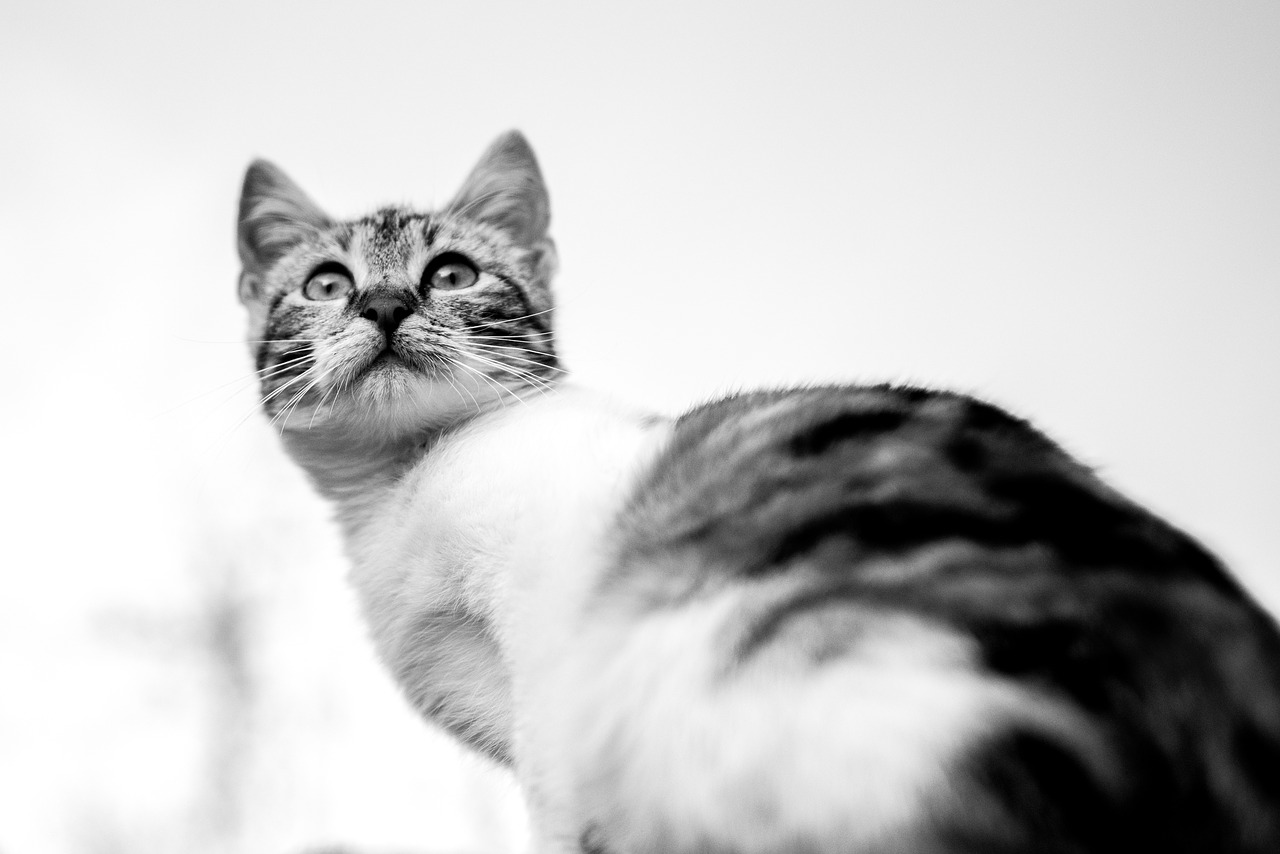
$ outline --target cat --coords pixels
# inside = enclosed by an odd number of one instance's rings
[[[490,146],[449,205],[431,214],[392,206],[351,222],[331,219],[274,165],[257,160],[245,175],[239,217],[240,285],[264,407],[289,453],[336,507],[362,608],[379,655],[416,709],[475,750],[513,769],[529,802],[535,851],[598,854],[825,852],[956,854],[971,852],[1280,852],[1280,634],[1272,620],[1202,546],[1111,489],[1027,422],[967,395],[900,385],[808,387],[734,394],[671,418],[634,409],[567,381],[556,353],[551,285],[556,263],[546,188],[530,145],[513,131]]]

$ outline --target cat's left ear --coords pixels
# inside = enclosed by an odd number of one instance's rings
[[[262,273],[290,247],[330,226],[332,221],[280,168],[266,160],[254,160],[246,172],[239,207],[238,239],[239,253],[244,269],[241,279],[241,299],[247,303],[257,296],[256,289],[260,284]]]
[[[522,134],[513,130],[501,136],[491,144],[467,178],[445,212],[492,224],[507,233],[516,244],[531,251],[534,267],[541,277],[549,278],[554,266],[554,246],[549,236],[550,210],[548,193],[532,148]]]

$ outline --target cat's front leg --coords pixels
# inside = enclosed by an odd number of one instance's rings
[[[529,818],[530,832],[529,854],[601,854],[605,849],[594,844],[595,835],[580,815],[573,798],[574,782],[573,752],[570,745],[557,746],[544,727],[541,731],[543,739],[530,739],[534,729],[527,720],[518,728],[516,772]]]
[[[501,765],[511,766],[512,701],[510,684],[500,651],[486,621],[459,609],[443,608],[409,616],[378,637],[383,659],[417,711],[474,749]]]
[[[597,849],[584,847],[581,833],[578,839],[573,839],[560,832],[548,830],[540,830],[535,826],[529,854],[597,854]]]
[[[604,849],[595,845],[594,837],[589,828],[581,828],[564,805],[549,804],[548,799],[525,785],[525,797],[530,817],[531,840],[529,854],[603,854]]]

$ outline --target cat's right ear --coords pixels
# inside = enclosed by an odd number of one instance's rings
[[[249,303],[259,299],[263,272],[294,244],[332,225],[331,220],[280,168],[266,160],[254,160],[246,171],[239,206],[238,243],[243,269],[239,287],[241,302]]]

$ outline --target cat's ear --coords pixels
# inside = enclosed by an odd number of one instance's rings
[[[512,130],[496,139],[482,156],[444,212],[488,223],[501,228],[520,246],[535,249],[548,241],[550,210],[548,194],[532,148],[521,133]]]
[[[240,296],[245,303],[257,298],[263,272],[291,246],[331,225],[331,220],[280,168],[267,161],[259,159],[251,163],[245,175],[239,207],[238,242],[240,256],[244,269],[241,277]]]

